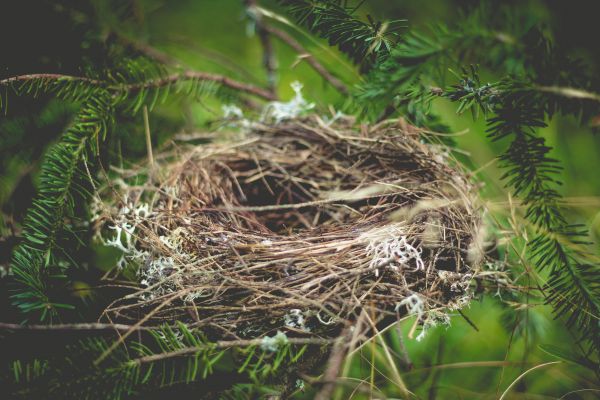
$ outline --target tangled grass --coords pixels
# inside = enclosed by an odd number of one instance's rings
[[[121,268],[136,270],[141,288],[110,305],[103,315],[113,321],[158,323],[180,320],[215,337],[256,338],[280,332],[293,336],[334,336],[366,314],[373,326],[387,325],[408,314],[415,314],[424,327],[448,321],[447,311],[464,307],[472,297],[471,284],[482,264],[480,212],[475,204],[472,187],[460,166],[454,163],[443,146],[424,143],[412,129],[390,120],[374,126],[356,126],[351,119],[341,118],[328,124],[315,115],[271,124],[254,123],[245,136],[234,141],[173,149],[160,154],[152,174],[143,168],[121,172],[121,178],[103,192],[103,206],[97,224],[108,244],[122,249]]]

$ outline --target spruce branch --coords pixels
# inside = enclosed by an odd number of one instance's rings
[[[91,362],[95,355],[104,353],[112,345],[101,337],[91,337],[67,346],[66,351],[47,358],[30,362],[15,361],[11,363],[13,374],[7,381],[6,389],[12,396],[17,391],[27,398],[36,394],[35,389],[42,391],[45,398],[107,398],[121,399],[144,390],[156,390],[178,384],[204,381],[215,372],[215,365],[227,352],[242,365],[231,371],[231,376],[246,376],[255,384],[260,384],[277,375],[283,368],[298,363],[308,346],[327,346],[332,342],[326,339],[281,337],[210,342],[200,331],[190,329],[183,322],[174,327],[165,326],[159,329],[150,330],[144,341],[129,341],[112,353],[103,365],[97,365]],[[35,371],[28,380],[21,379],[22,371]]]
[[[201,346],[196,346],[192,347],[184,347],[173,351],[154,354],[131,360],[138,364],[145,364],[168,359],[188,356],[196,354],[204,348]],[[205,347],[215,349],[225,349],[241,347],[259,346],[264,343],[264,339],[251,339],[243,340],[238,340],[220,341],[212,342]],[[289,345],[299,345],[322,346],[330,345],[336,341],[333,339],[309,338],[287,338],[286,341]]]
[[[397,38],[399,29],[403,20],[384,22],[375,21],[368,15],[368,23],[355,17],[356,8],[349,7],[339,1],[331,0],[279,0],[280,4],[302,25],[306,27],[313,33],[327,40],[331,46],[337,46],[339,50],[348,56],[365,71],[369,70],[379,57],[386,58]]]
[[[577,116],[583,121],[600,113],[600,98],[594,89],[593,80],[586,77],[581,63],[564,56],[535,28],[509,34],[512,40],[505,40],[506,35],[498,35],[498,28],[488,29],[481,14],[467,19],[467,23],[461,23],[460,29],[441,25],[426,33],[414,31],[403,37],[387,58],[382,59],[369,74],[356,95],[359,104],[386,110],[385,116],[398,111],[410,117],[419,125],[428,123],[427,108],[435,98],[444,97],[458,104],[457,113],[470,111],[476,119],[481,113],[487,118],[489,138],[494,141],[509,140],[507,150],[499,156],[500,166],[506,171],[502,178],[526,206],[525,217],[535,228],[535,236],[528,244],[530,260],[541,270],[550,270],[550,278],[543,289],[547,302],[552,305],[557,316],[567,315],[566,323],[597,352],[600,348],[600,288],[596,283],[600,267],[589,259],[585,253],[572,247],[580,244],[585,233],[568,223],[560,206],[560,195],[555,186],[560,184],[557,175],[561,166],[550,155],[551,149],[537,133],[538,129],[546,126],[546,120],[558,113]],[[475,68],[464,69],[458,84],[446,88],[445,72],[440,70],[439,65],[460,66],[474,59],[483,65],[512,74],[495,83],[482,83]],[[567,238],[567,242],[556,237]]]
[[[209,81],[218,83],[233,89],[248,93],[266,100],[276,100],[276,96],[267,90],[253,85],[237,81],[222,75],[199,71],[183,71],[183,72],[135,83],[117,83],[104,80],[75,76],[56,74],[29,74],[16,76],[0,80],[0,86],[6,86],[17,83],[28,83],[26,82],[50,84],[51,83],[57,84],[64,83],[81,83],[90,85],[91,87],[104,89],[113,93],[137,93],[142,90],[149,89],[155,89],[167,86],[182,81]]]
[[[545,140],[537,135],[537,130],[546,126],[545,119],[553,114],[556,107],[571,112],[570,104],[555,102],[555,95],[565,94],[541,90],[534,83],[508,78],[493,84],[482,84],[475,68],[464,71],[460,82],[447,90],[443,95],[459,104],[458,111],[481,110],[487,117],[488,135],[492,141],[511,140],[506,151],[499,156],[500,166],[506,171],[502,177],[517,197],[522,199],[526,208],[524,218],[533,225],[535,235],[529,242],[528,258],[541,271],[548,269],[550,276],[543,288],[546,303],[552,304],[556,317],[565,317],[567,326],[578,331],[580,339],[587,340],[596,353],[600,348],[600,286],[597,282],[600,275],[600,265],[590,261],[584,249],[587,232],[567,222],[560,205],[561,196],[556,187],[561,182],[555,177],[561,170],[557,160],[549,156],[552,148],[546,145]],[[566,95],[566,101],[578,101],[581,99]]]
[[[59,243],[60,237],[67,229],[67,220],[75,218],[75,196],[87,196],[86,175],[82,170],[82,161],[86,153],[96,153],[96,142],[104,138],[112,122],[112,105],[110,96],[107,92],[99,91],[84,104],[75,121],[58,143],[51,148],[42,167],[40,182],[37,195],[24,220],[21,241],[13,255],[11,268],[20,287],[13,297],[16,305],[25,313],[38,312],[42,320],[48,315],[56,317],[59,309],[72,308],[71,305],[53,301],[48,294],[50,281],[63,279],[66,268],[62,259],[63,251]]]

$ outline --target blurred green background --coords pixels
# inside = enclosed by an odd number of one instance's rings
[[[218,73],[249,83],[266,86],[267,78],[262,62],[262,50],[258,37],[252,34],[242,0],[177,0],[87,1],[3,0],[0,12],[1,78],[24,73],[55,72],[79,75],[87,63],[110,66],[112,57],[127,55],[128,49],[112,54],[105,51],[104,44],[127,40],[148,45],[172,57],[184,68]],[[475,301],[464,312],[477,328],[458,315],[453,318],[451,327],[435,327],[419,342],[407,337],[413,321],[408,320],[401,323],[406,350],[414,366],[411,371],[400,371],[408,387],[421,399],[497,399],[519,375],[538,364],[560,360],[541,350],[539,344],[559,344],[568,349],[576,346],[574,337],[552,318],[550,311],[536,299],[512,318],[505,318],[509,299],[489,295]],[[0,116],[0,203],[2,207],[0,230],[0,264],[6,267],[19,225],[34,190],[39,160],[48,145],[56,139],[73,114],[75,107],[42,97],[38,99],[11,98],[6,116]],[[573,119],[557,117],[541,133],[554,148],[552,155],[562,162],[562,190],[572,220],[590,227],[590,240],[600,243],[600,136]],[[597,43],[600,33],[594,1],[505,1],[509,6],[529,8],[549,30],[555,41],[585,59],[594,73],[600,73],[600,54]],[[501,174],[493,161],[504,145],[491,143],[486,137],[484,121],[456,114],[454,105],[439,99],[433,109],[456,133],[457,147],[466,153],[465,160],[481,180],[483,200],[498,219],[507,214],[508,196],[499,178]],[[593,373],[572,363],[563,362],[534,369],[512,387],[506,399],[583,399],[600,398],[600,387]],[[476,5],[479,1],[439,0],[367,0],[358,12],[381,19],[407,19],[405,30],[420,29],[437,22],[452,22],[459,17],[461,10]],[[304,85],[304,97],[318,105],[319,113],[329,113],[328,107],[341,108],[346,99],[330,86],[285,44],[273,38],[277,65],[277,94],[285,101],[293,95],[290,83],[297,80]],[[185,100],[169,103],[156,109],[150,116],[154,143],[158,147],[176,133],[201,131],[221,115],[221,102],[209,99]],[[348,371],[347,385],[356,386],[357,379],[364,379],[387,396],[399,398],[398,388],[393,382],[391,367],[378,345],[367,345],[355,355]],[[360,84],[358,72],[338,51],[284,23],[277,23],[304,45],[306,49],[349,86]],[[145,156],[141,114],[118,122],[116,135],[128,140],[119,150],[132,160]],[[111,260],[101,249],[88,255],[90,265],[98,270],[109,268]],[[397,330],[393,327],[385,335],[395,357],[402,353]],[[2,284],[2,320],[15,319],[6,298],[7,288]],[[365,394],[348,389],[336,392],[338,398],[370,398]],[[272,1],[260,1],[260,5],[283,15],[283,11]],[[500,77],[483,70],[484,79],[494,80]],[[308,386],[304,397],[310,398],[312,392]]]

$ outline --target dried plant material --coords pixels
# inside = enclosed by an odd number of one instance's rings
[[[138,321],[141,315],[148,324],[181,320],[210,334],[238,338],[266,337],[280,334],[333,336],[354,323],[365,310],[378,325],[392,323],[401,315],[414,314],[424,327],[448,321],[447,311],[465,306],[472,297],[470,283],[480,269],[481,257],[473,257],[471,244],[480,242],[481,215],[474,205],[472,189],[460,167],[450,160],[441,146],[426,144],[413,134],[405,134],[397,124],[387,123],[372,127],[356,127],[350,119],[342,116],[328,124],[314,116],[265,124],[255,122],[245,138],[238,141],[186,148],[157,155],[158,171],[147,178],[141,170],[123,172],[120,187],[107,190],[104,210],[110,210],[102,218],[107,243],[123,250],[122,264],[137,268],[141,289],[112,304],[104,314],[113,321]]]

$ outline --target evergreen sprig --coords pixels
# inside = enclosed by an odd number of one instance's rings
[[[240,91],[267,99],[274,99],[269,91],[215,74],[193,71],[169,73],[161,66],[144,58],[124,60],[113,70],[88,71],[87,75],[82,77],[48,74],[22,75],[0,81],[0,86],[18,95],[35,97],[50,95],[63,101],[82,104],[74,123],[48,153],[42,165],[37,196],[29,210],[23,224],[22,241],[13,253],[12,266],[16,280],[20,284],[13,296],[14,303],[27,315],[34,314],[42,320],[57,318],[61,309],[74,309],[73,305],[66,301],[67,271],[76,264],[63,244],[67,242],[77,243],[76,236],[72,234],[72,227],[77,218],[77,202],[85,203],[89,198],[90,174],[83,162],[93,163],[99,151],[97,145],[105,139],[117,111],[136,114],[144,105],[150,109],[169,98],[179,95],[196,99],[208,96],[215,96],[226,102],[238,100]],[[2,101],[0,107],[7,107],[7,101]]]
[[[571,103],[580,101],[569,97],[557,98],[555,93],[549,94],[532,82],[507,78],[495,84],[482,84],[475,68],[464,70],[461,81],[449,89],[444,95],[457,103],[459,112],[481,110],[487,117],[487,133],[492,141],[510,140],[504,153],[499,156],[500,166],[506,171],[501,177],[527,207],[523,218],[533,226],[534,237],[528,241],[528,259],[540,271],[548,271],[550,277],[543,287],[547,303],[552,304],[556,317],[565,317],[567,325],[578,333],[579,337],[591,345],[590,349],[597,353],[600,349],[600,328],[598,321],[600,314],[600,265],[591,261],[585,249],[587,232],[579,226],[569,224],[559,204],[561,196],[556,187],[561,184],[557,176],[561,170],[558,160],[550,157],[551,149],[537,133],[538,129],[546,127],[546,120],[557,112],[570,113],[575,109]]]
[[[231,378],[247,384],[246,388],[255,388],[269,384],[268,380],[280,373],[282,367],[298,364],[307,346],[283,342],[274,347],[261,348],[261,339],[235,342],[211,342],[199,331],[191,329],[179,322],[176,327],[165,327],[151,331],[146,340],[126,342],[114,350],[101,363],[93,362],[113,347],[109,341],[100,337],[91,337],[67,346],[66,351],[45,359],[36,359],[29,361],[12,361],[8,370],[2,373],[9,395],[15,398],[29,398],[40,395],[50,399],[122,399],[182,384],[210,384],[206,381],[215,371],[215,365],[226,356],[235,361],[237,366],[228,369]],[[244,392],[241,385],[236,392]]]
[[[379,22],[367,15],[367,22],[360,19],[354,14],[359,6],[349,7],[344,2],[337,0],[279,0],[280,4],[301,24],[305,26],[313,33],[328,40],[329,44],[337,47],[364,70],[368,70],[379,57],[386,57],[397,39],[400,28],[405,20],[399,20],[388,22]]]
[[[56,301],[49,295],[50,287],[58,281],[64,280],[68,264],[68,253],[61,247],[70,225],[76,217],[77,200],[88,198],[89,179],[84,162],[97,152],[97,143],[103,140],[112,124],[112,103],[110,95],[103,91],[96,91],[84,103],[75,121],[58,142],[49,151],[42,166],[37,194],[27,214],[23,224],[22,241],[13,254],[12,269],[17,281],[21,286],[13,297],[16,305],[25,313],[38,313],[41,319],[57,316],[59,309],[72,308],[72,305]]]
[[[267,100],[275,100],[274,95],[267,90],[244,82],[239,82],[221,75],[198,71],[178,71],[170,73],[163,67],[144,58],[126,60],[113,70],[105,70],[98,72],[89,72],[84,76],[75,76],[56,74],[36,74],[22,75],[0,80],[0,86],[21,96],[26,95],[36,98],[42,95],[51,95],[62,100],[72,102],[80,102],[92,96],[99,90],[108,92],[117,106],[127,112],[136,113],[145,105],[150,109],[176,95],[197,99],[212,96],[220,99],[225,102],[234,102],[239,100],[241,92]],[[8,100],[0,101],[0,109],[8,107]]]

